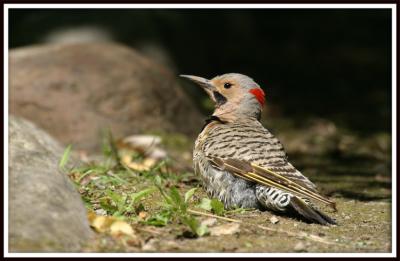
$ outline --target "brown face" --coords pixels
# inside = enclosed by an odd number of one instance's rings
[[[223,97],[233,103],[239,103],[242,98],[244,91],[237,81],[235,79],[231,78],[221,78],[217,77],[210,80],[211,86],[212,84],[215,88],[215,89],[211,97],[217,104],[217,105],[221,103],[223,99]],[[219,95],[223,96],[219,97]],[[220,94],[215,93],[216,92]]]
[[[198,84],[207,92],[210,97],[216,104],[216,108],[217,108],[229,101],[229,103],[233,105],[241,103],[246,95],[248,96],[248,93],[252,94],[258,101],[262,107],[264,103],[264,93],[262,89],[251,79],[246,76],[237,74],[223,74],[225,75],[217,76],[210,80],[201,77],[190,75],[182,75],[180,76],[191,80]]]

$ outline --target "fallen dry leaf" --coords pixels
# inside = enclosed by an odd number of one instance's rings
[[[118,143],[118,147],[126,149],[137,152],[147,158],[151,158],[157,160],[163,159],[167,157],[166,151],[158,147],[161,143],[161,139],[159,136],[149,135],[133,135],[123,139]]]
[[[149,168],[150,168],[156,165],[157,161],[156,159],[151,158],[148,158],[144,159],[142,164],[146,167]]]
[[[160,148],[156,148],[150,152],[146,154],[147,157],[152,158],[157,160],[161,160],[166,158],[167,156],[167,152],[164,150]]]
[[[90,225],[96,217],[97,216],[95,212],[91,210],[90,209],[87,213],[87,217],[89,221]]]
[[[134,236],[134,232],[133,228],[129,224],[124,221],[116,221],[112,223],[110,227],[110,234],[115,237],[122,235]]]
[[[111,225],[115,220],[115,218],[114,217],[104,216],[97,216],[93,218],[91,222],[90,219],[89,219],[91,227],[93,227],[97,232],[104,233],[108,231]]]
[[[130,145],[136,147],[148,148],[149,147],[158,145],[161,143],[161,139],[159,136],[149,135],[130,135],[132,136],[125,137],[122,141],[122,142]]]
[[[123,235],[128,236],[133,239],[137,239],[134,231],[131,225],[124,221],[111,216],[96,215],[96,213],[92,211],[88,211],[88,218],[90,225],[96,232],[103,233],[107,233],[114,237],[119,237]]]
[[[140,211],[138,215],[139,218],[143,220],[148,216],[148,213],[144,211]]]
[[[142,162],[138,162],[132,161],[132,157],[130,155],[126,154],[121,159],[122,163],[128,167],[135,170],[139,171],[143,171],[150,170],[151,167],[155,166],[155,165],[157,162],[158,161],[152,158],[145,158]]]
[[[239,232],[240,230],[240,224],[236,223],[228,223],[226,224],[214,227],[209,229],[210,233],[210,235],[218,236],[223,235],[231,235]]]

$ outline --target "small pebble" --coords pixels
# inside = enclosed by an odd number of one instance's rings
[[[273,216],[269,219],[272,224],[276,224],[279,223],[279,219],[275,216]]]
[[[156,248],[155,244],[158,243],[158,240],[153,238],[151,239],[147,242],[147,243],[142,246],[142,250],[145,251],[155,251],[156,249]]]
[[[229,223],[215,227],[213,227],[209,229],[210,235],[215,236],[227,235],[231,235],[236,234],[240,232],[240,224],[236,223]]]
[[[245,245],[248,249],[249,248],[253,246],[251,243],[247,242],[246,241]]]
[[[103,209],[100,208],[100,209],[95,210],[96,215],[102,216],[106,216],[107,214],[107,212]]]
[[[217,219],[215,218],[210,218],[203,220],[201,223],[202,225],[211,226],[215,225],[217,223]]]
[[[367,244],[364,242],[358,242],[357,241],[356,246],[361,247],[365,246]]]
[[[297,252],[305,251],[305,246],[303,242],[299,242],[295,245],[294,250]]]

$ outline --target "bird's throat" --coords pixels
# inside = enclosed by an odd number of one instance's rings
[[[217,108],[221,106],[227,102],[227,100],[225,96],[224,96],[220,93],[216,91],[213,92],[214,99],[216,103],[216,106]]]

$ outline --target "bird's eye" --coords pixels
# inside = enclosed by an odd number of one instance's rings
[[[232,85],[231,83],[225,83],[224,86],[225,89],[229,89]]]

